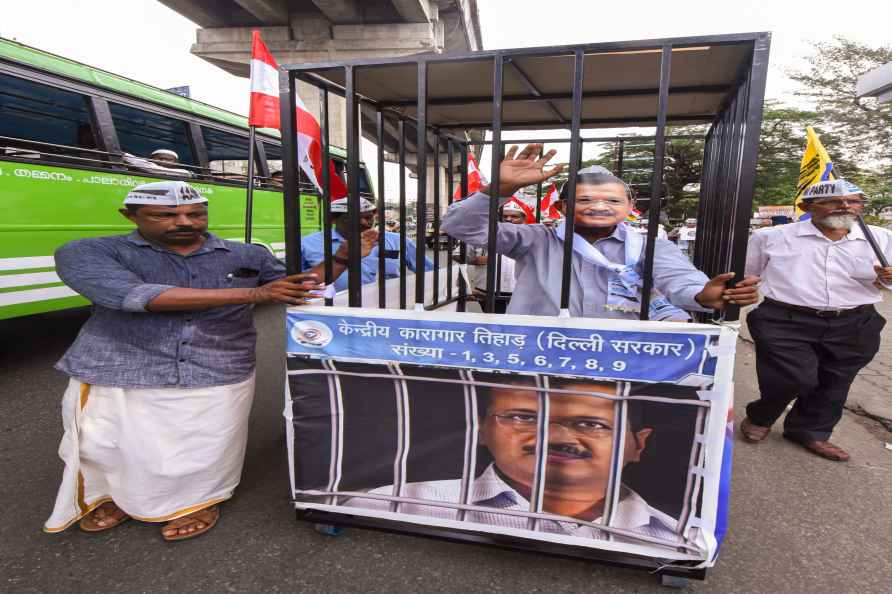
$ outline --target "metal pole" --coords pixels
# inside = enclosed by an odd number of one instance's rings
[[[433,304],[436,305],[439,301],[439,297],[440,249],[440,146],[441,138],[436,134],[434,149],[433,200],[433,234],[434,238],[433,249],[434,254],[433,271]]]
[[[651,185],[650,207],[648,213],[649,222],[645,247],[645,256],[641,297],[640,320],[649,320],[650,293],[653,287],[653,269],[654,253],[661,208],[661,200],[665,147],[665,130],[667,118],[668,102],[668,94],[671,70],[671,45],[667,44],[662,47],[660,78],[660,88],[657,118],[657,128],[655,140],[655,152]]]
[[[451,136],[447,141],[447,203],[450,207],[453,201],[453,171],[454,165],[453,152],[454,148]],[[447,300],[452,300],[453,257],[454,247],[454,242],[450,235],[447,241]]]
[[[255,126],[249,126],[249,154],[247,176],[246,211],[245,216],[245,243],[250,245],[252,238],[253,197],[254,182],[255,154]]]
[[[384,123],[382,110],[378,109],[376,113],[377,135],[377,168],[378,222],[379,231],[378,242],[378,296],[379,308],[386,308],[386,280],[385,237],[387,232],[386,227],[384,161]]]
[[[491,170],[491,175],[487,251],[487,273],[486,302],[485,311],[491,312],[495,311],[496,269],[498,216],[498,209],[501,198],[499,188],[499,170],[502,158],[501,130],[502,126],[503,57],[501,53],[495,53],[493,64],[493,98]]]
[[[400,309],[406,309],[407,270],[405,254],[407,245],[406,214],[405,164],[406,160],[406,145],[405,122],[401,117],[398,123],[399,144],[398,148],[399,172],[399,210],[398,215],[400,227],[399,234],[399,305]]]
[[[565,235],[562,265],[562,282],[560,307],[562,315],[568,315],[572,269],[573,241],[575,230],[575,200],[578,165],[581,155],[581,142],[580,138],[582,90],[584,74],[584,52],[580,49],[576,49],[574,58],[573,99],[572,108],[570,165],[565,217]]]
[[[279,76],[280,94],[280,114],[283,155],[283,176],[284,188],[283,197],[286,255],[286,270],[289,275],[299,273],[301,266],[299,192],[297,174],[298,169],[296,125],[295,116],[295,81],[290,71],[282,71]]]
[[[416,152],[416,159],[418,175],[417,182],[416,209],[416,251],[415,274],[415,310],[423,309],[425,297],[426,252],[427,178],[427,63],[422,60],[417,63],[417,104],[416,125],[417,129]]]
[[[358,156],[359,144],[357,130],[357,98],[355,92],[355,68],[348,65],[345,69],[346,93],[346,129],[348,205],[347,214],[349,218],[348,245],[348,302],[350,307],[362,307],[362,276],[360,234],[360,220],[359,169]]]
[[[323,232],[324,282],[328,285],[334,282],[333,275],[332,244],[332,217],[331,212],[330,181],[329,105],[327,88],[320,88],[320,127],[322,162],[322,188]],[[333,298],[326,298],[325,303],[328,307],[333,305]]]

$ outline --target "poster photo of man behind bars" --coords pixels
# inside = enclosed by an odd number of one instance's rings
[[[288,370],[303,369],[299,382],[291,376],[295,450],[303,453],[295,464],[295,485],[310,501],[322,498],[349,513],[365,510],[392,512],[452,521],[471,529],[480,524],[592,539],[673,547],[691,537],[683,530],[698,496],[688,465],[697,446],[694,436],[705,412],[694,388],[663,384],[628,383],[561,376],[474,371],[405,364],[337,363],[303,357],[291,357]]]

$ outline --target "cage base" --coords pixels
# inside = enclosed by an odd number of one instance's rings
[[[688,579],[705,580],[707,569],[678,565],[666,566],[661,560],[624,553],[540,541],[505,535],[467,530],[451,529],[435,526],[428,526],[369,517],[335,513],[313,509],[296,509],[296,519],[315,524],[317,531],[330,535],[341,534],[343,527],[357,527],[395,534],[407,535],[433,539],[481,545],[504,549],[593,562],[606,565],[648,571],[659,577],[662,585],[670,587],[684,587],[675,584],[685,583]],[[324,526],[326,530],[319,530],[319,526]]]

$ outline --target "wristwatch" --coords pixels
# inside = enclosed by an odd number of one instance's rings
[[[348,259],[337,255],[333,253],[332,258],[336,263],[338,263],[347,266],[349,263]]]

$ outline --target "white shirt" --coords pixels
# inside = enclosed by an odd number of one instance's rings
[[[749,239],[745,274],[761,276],[761,291],[766,297],[786,303],[820,309],[845,309],[880,302],[882,298],[881,292],[874,284],[878,277],[873,266],[879,264],[870,245],[857,225],[840,241],[831,241],[810,220],[757,230]],[[892,232],[879,227],[869,226],[880,248],[888,259],[892,261]]]
[[[506,256],[500,255],[500,262],[497,262],[497,271],[501,272],[497,286],[498,293],[513,293],[516,285],[515,267],[516,261]],[[487,264],[481,265],[468,265],[470,275],[473,287],[485,291],[487,283]],[[467,246],[467,255],[471,257],[487,256],[486,248],[480,247]]]
[[[620,501],[612,525],[613,527],[637,531],[645,535],[670,540],[681,539],[675,530],[677,523],[673,518],[649,506],[637,493],[623,487],[624,495]],[[472,484],[469,501],[473,505],[528,512],[531,504],[515,490],[501,479],[495,470],[494,465],[490,465]],[[460,495],[461,479],[406,483],[402,490],[402,497],[458,503]],[[558,521],[544,520],[539,522],[539,531],[557,533],[603,541],[607,536],[602,531],[570,521]],[[522,529],[527,529],[527,517],[468,511],[464,521]],[[456,520],[457,509],[404,503],[398,508],[401,513]],[[390,502],[382,500],[354,498],[347,501],[345,506],[378,510],[389,510]],[[374,494],[390,495],[394,492],[391,485],[370,490]],[[614,537],[616,541],[635,542],[630,538]],[[597,518],[593,522],[600,523],[603,519]]]

